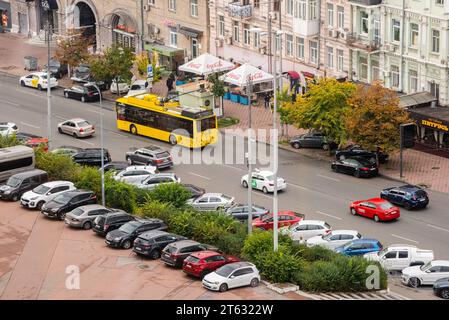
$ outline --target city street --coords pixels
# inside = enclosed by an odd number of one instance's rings
[[[397,243],[412,244],[424,249],[434,249],[435,259],[449,259],[449,214],[448,216],[449,195],[429,190],[430,204],[427,209],[413,211],[401,210],[401,218],[397,221],[386,223],[379,223],[360,217],[351,216],[348,209],[350,201],[377,197],[383,188],[399,184],[397,182],[380,177],[372,179],[360,179],[332,172],[328,162],[313,159],[285,150],[279,150],[279,176],[285,178],[288,184],[287,190],[279,194],[279,210],[292,210],[305,214],[307,219],[325,220],[335,229],[356,229],[365,237],[378,238],[384,246]],[[80,147],[99,147],[100,143],[99,126],[101,111],[98,103],[86,104],[73,100],[67,100],[62,95],[62,90],[54,90],[52,100],[52,148],[63,145],[72,145]],[[15,122],[21,131],[47,136],[47,114],[46,93],[20,86],[17,78],[0,76],[0,95],[2,99],[0,103],[0,121]],[[246,172],[246,166],[233,164],[193,165],[184,164],[173,167],[173,171],[181,178],[183,183],[190,183],[203,187],[209,192],[221,192],[235,197],[238,202],[245,202],[247,193],[240,184],[240,179]],[[113,103],[104,102],[104,142],[114,161],[125,161],[125,153],[131,147],[140,147],[150,144],[157,144],[168,149],[169,144],[142,137],[136,137],[116,129]],[[95,125],[97,134],[92,139],[75,139],[69,136],[57,134],[57,122],[76,117],[84,118]],[[393,284],[390,290],[423,299],[432,297],[431,288],[423,288],[416,290],[405,288],[400,284]],[[272,209],[272,197],[255,190],[253,197],[254,203]],[[224,154],[233,150],[224,150]],[[226,135],[226,139],[233,138]]]

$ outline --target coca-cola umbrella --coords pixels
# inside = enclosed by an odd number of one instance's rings
[[[182,71],[202,75],[208,75],[214,73],[230,70],[235,67],[233,63],[232,63],[214,56],[208,53],[205,53],[179,67],[179,70]]]
[[[252,85],[265,82],[271,81],[275,78],[272,75],[256,67],[249,64],[243,64],[243,65],[233,70],[232,70],[220,77],[222,81],[241,87],[246,86],[250,82]]]

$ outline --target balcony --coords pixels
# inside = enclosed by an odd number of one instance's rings
[[[382,3],[382,0],[349,0],[350,3],[359,4],[365,6],[369,6],[378,5]]]
[[[293,18],[293,28],[294,32],[300,35],[305,37],[318,35],[320,30],[319,20],[305,20]]]
[[[252,4],[243,4],[240,2],[238,2],[237,1],[232,3],[228,4],[228,11],[231,17],[236,18],[247,19],[252,17]]]
[[[367,36],[363,36],[359,34],[355,33],[348,33],[346,38],[346,42],[350,47],[364,50],[368,52],[379,50],[380,44],[380,40],[369,40]]]

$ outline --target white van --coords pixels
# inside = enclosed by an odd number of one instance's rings
[[[13,175],[19,173],[35,169],[35,156],[34,151],[32,148],[25,146],[13,146],[15,147],[1,148],[0,151],[0,181],[4,181]]]

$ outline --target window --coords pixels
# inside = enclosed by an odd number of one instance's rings
[[[375,81],[380,80],[380,68],[377,66],[373,66],[372,69],[372,81]]]
[[[318,62],[318,43],[315,41],[310,41],[310,61],[315,64],[319,63]]]
[[[440,44],[440,32],[437,30],[432,29],[432,52],[437,53],[439,52]]]
[[[240,36],[239,23],[238,21],[234,21],[233,24],[233,39],[235,42],[239,42],[240,40]]]
[[[327,22],[329,27],[333,27],[334,23],[334,8],[333,4],[329,3],[327,5]]]
[[[339,49],[337,49],[337,67],[338,71],[343,71],[344,65],[344,55],[343,50]]]
[[[399,86],[399,67],[394,65],[392,65],[391,68],[391,87],[398,88]]]
[[[225,17],[223,15],[219,15],[218,20],[218,30],[219,36],[224,36],[225,34]]]
[[[295,4],[294,17],[296,18],[305,20],[306,18],[307,11],[306,10],[306,1],[304,0],[298,0],[300,1],[296,1]]]
[[[173,31],[170,31],[170,45],[174,47],[178,46],[177,45],[177,32]]]
[[[244,43],[246,45],[250,45],[251,40],[250,39],[251,37],[249,29],[250,29],[249,25],[248,24],[244,24],[243,27]]]
[[[415,70],[409,70],[409,93],[414,93],[418,91],[418,72]]]
[[[298,37],[296,37],[297,47],[297,58],[300,59],[304,59],[304,47],[305,43],[304,38]]]
[[[343,29],[344,27],[344,7],[338,6],[337,9],[337,22],[338,28]]]
[[[363,11],[360,13],[361,17],[361,33],[364,34],[368,34],[369,27],[368,18],[368,14],[365,12]]]
[[[410,46],[417,46],[418,44],[419,31],[419,27],[418,24],[412,23],[410,23]]]
[[[316,1],[311,1],[309,4],[309,18],[310,20],[314,20],[318,19],[318,2]]]
[[[397,252],[395,251],[391,251],[393,252],[388,252],[385,254],[385,258],[388,259],[392,259],[396,258],[397,254]]]
[[[434,2],[438,5],[444,5],[444,0],[437,0]]]
[[[2,162],[0,164],[0,172],[3,172],[20,168],[27,167],[33,165],[33,158],[31,157],[26,157],[28,158],[16,159],[18,160],[13,160]]]
[[[289,56],[293,56],[293,35],[286,34],[286,45],[287,55]]]
[[[403,259],[408,258],[408,251],[399,251],[399,259]]]
[[[191,16],[194,17],[198,17],[198,0],[190,0],[190,6]]]
[[[367,81],[368,79],[368,66],[367,59],[365,58],[360,58],[360,76],[361,80]]]
[[[327,47],[327,65],[329,68],[333,68],[334,54],[334,49],[331,47]]]
[[[260,46],[260,34],[257,32],[255,32],[254,35],[254,46],[255,48],[259,48]]]
[[[287,14],[292,15],[293,15],[294,7],[294,0],[286,0],[285,2],[286,12]]]
[[[380,45],[380,20],[374,20],[374,40],[377,45]]]
[[[439,85],[432,81],[433,82],[428,82],[429,86],[429,92],[437,99],[439,99]]]
[[[400,41],[400,35],[401,37],[400,30],[401,26],[400,25],[400,21],[393,19],[392,22],[393,28],[392,33],[393,31],[393,41]]]
[[[168,0],[169,6],[168,6],[170,11],[176,11],[176,0]]]

